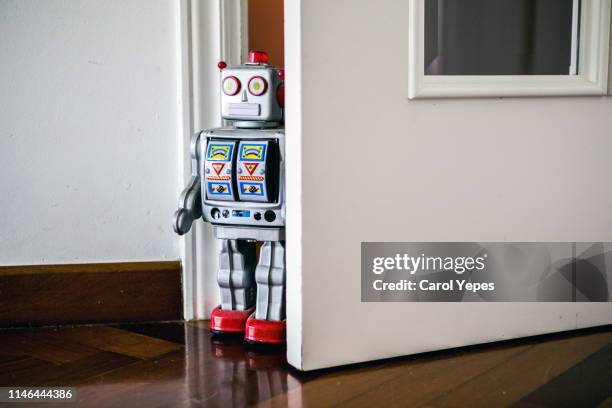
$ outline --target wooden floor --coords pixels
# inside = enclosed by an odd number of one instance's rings
[[[300,373],[287,365],[283,350],[254,350],[247,348],[239,341],[221,340],[211,337],[206,324],[165,323],[155,324],[91,326],[9,330],[0,331],[0,386],[76,386],[79,406],[122,407],[276,406],[435,407],[612,407],[612,326],[595,329],[421,355],[310,373]],[[22,408],[28,404],[11,404]]]

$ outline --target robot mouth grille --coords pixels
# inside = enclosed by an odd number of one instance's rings
[[[238,116],[259,116],[261,108],[260,104],[256,103],[228,103],[228,111],[229,115]]]

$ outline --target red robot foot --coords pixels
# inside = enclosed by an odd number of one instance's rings
[[[222,310],[220,306],[218,306],[211,312],[210,329],[214,334],[229,333],[243,333],[245,329],[245,323],[254,310],[254,307],[244,311],[232,310]]]
[[[263,320],[255,319],[255,314],[253,313],[246,322],[245,337],[245,341],[252,343],[275,344],[283,344],[286,340],[286,320],[279,321]]]

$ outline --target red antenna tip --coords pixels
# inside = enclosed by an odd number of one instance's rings
[[[225,69],[227,66],[227,64],[223,61],[219,61],[217,65],[217,67],[221,70]]]
[[[268,61],[268,56],[266,52],[261,51],[257,51],[251,50],[253,51],[249,51],[248,58],[249,63],[255,64],[262,63],[267,63]]]

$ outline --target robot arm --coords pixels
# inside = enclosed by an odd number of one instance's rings
[[[200,140],[200,133],[196,133],[192,138],[190,147],[192,160],[192,176],[187,186],[180,195],[178,209],[174,215],[173,227],[175,232],[180,235],[186,234],[191,228],[192,222],[202,216],[202,200],[201,185],[199,171],[198,147]]]
[[[202,216],[200,176],[192,176],[188,186],[183,191],[179,199],[179,208],[175,213],[173,227],[175,232],[180,235],[186,234],[191,228],[192,222]]]

